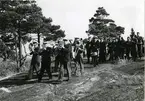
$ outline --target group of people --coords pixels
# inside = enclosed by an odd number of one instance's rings
[[[86,46],[86,51],[87,55],[88,63],[90,63],[90,57],[92,57],[92,62],[94,65],[95,67],[98,63],[102,63],[108,61],[113,61],[111,62],[118,61],[120,59],[126,59],[128,60],[133,59],[131,60],[136,61],[137,58],[139,58],[143,57],[144,51],[144,42],[143,38],[139,35],[139,32],[137,32],[137,35],[130,35],[129,38],[128,36],[126,41],[122,38],[124,37],[119,36],[118,38],[107,39],[103,38],[105,39],[98,39],[97,37],[89,38],[85,46]]]
[[[75,38],[74,43],[70,40],[66,40],[58,41],[56,45],[52,47],[47,47],[45,43],[44,42],[42,50],[35,46],[34,50],[31,50],[32,57],[30,69],[28,75],[29,80],[33,77],[33,73],[35,70],[38,78],[38,82],[41,82],[43,76],[45,71],[46,71],[49,77],[49,79],[53,79],[52,73],[54,72],[58,72],[58,81],[63,81],[64,79],[65,73],[66,71],[67,79],[65,80],[69,80],[72,75],[76,75],[77,74],[77,70],[80,70],[80,74],[84,76],[84,58],[88,57],[87,58],[87,63],[88,63],[92,64],[95,68],[99,63],[103,63],[107,61],[116,61],[120,59],[126,59],[130,60],[131,59],[135,61],[138,57],[140,58],[143,56],[144,52],[144,42],[142,37],[141,37],[138,32],[137,35],[132,35],[126,39],[128,40],[126,41],[121,37],[110,39],[106,39],[104,38],[100,39],[97,37],[89,37],[86,42],[81,38]],[[72,61],[74,64],[74,66],[72,66]],[[52,65],[53,64],[56,66],[52,67]]]

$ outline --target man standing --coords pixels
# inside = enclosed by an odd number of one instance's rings
[[[131,40],[131,52],[132,58],[135,62],[137,58],[137,40],[135,36],[133,36]]]
[[[97,39],[97,37],[95,37],[92,39],[91,46],[91,52],[93,65],[95,68],[97,64],[98,66],[98,53],[99,43]]]
[[[113,44],[112,40],[108,39],[108,46],[107,44],[108,49],[108,53],[110,56],[109,60],[112,62],[113,60]]]
[[[127,37],[127,40],[125,46],[126,53],[126,57],[129,61],[130,59],[131,47],[131,42],[130,37]]]
[[[32,55],[31,63],[30,68],[28,75],[28,78],[26,79],[32,79],[34,70],[36,71],[37,76],[37,78],[39,74],[38,73],[39,68],[40,64],[40,60],[39,49],[37,46],[34,50],[35,51],[33,51],[29,54]]]
[[[85,47],[87,52],[87,63],[90,63],[91,51],[91,37],[89,37]]]
[[[58,46],[59,50],[58,56],[58,60],[60,64],[59,69],[59,74],[58,79],[59,81],[63,81],[64,73],[66,69],[67,75],[67,80],[71,79],[70,78],[70,74],[69,61],[69,52],[68,47],[66,48],[64,47],[64,43],[60,41]]]
[[[39,75],[38,82],[41,82],[45,69],[49,77],[49,79],[52,79],[52,75],[51,72],[52,74],[51,69],[51,55],[52,51],[51,53],[51,48],[47,47],[46,49],[44,46],[44,48],[40,54],[42,56],[41,65],[40,74]]]
[[[74,49],[75,55],[74,59],[76,66],[75,71],[75,75],[78,68],[79,65],[80,67],[80,72],[82,76],[84,72],[83,58],[83,52],[84,50],[82,44],[81,46],[79,41],[77,41]]]
[[[106,61],[106,45],[105,40],[101,39],[100,45],[99,56],[99,61],[102,63]]]
[[[141,33],[137,32],[137,48],[138,52],[138,56],[141,60],[142,54],[142,48],[143,40],[141,36],[138,35]]]
[[[121,59],[124,59],[124,55],[125,47],[125,39],[124,41],[123,37],[121,37],[120,44],[120,50],[119,54]]]

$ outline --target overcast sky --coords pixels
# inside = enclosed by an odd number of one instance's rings
[[[93,16],[98,7],[104,7],[109,14],[110,14],[110,18],[114,20],[116,24],[121,26],[125,27],[125,33],[123,36],[125,39],[130,33],[131,28],[134,28],[137,33],[138,30],[143,37],[144,35],[144,0],[37,0],[38,5],[42,8],[42,11],[45,17],[50,17],[53,19],[53,23],[56,24],[61,25],[61,28],[66,31],[65,32],[67,38],[82,37],[87,37],[87,35],[84,31],[88,30],[89,19]]]

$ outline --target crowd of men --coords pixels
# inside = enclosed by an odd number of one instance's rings
[[[124,38],[119,36],[118,38],[108,39],[98,39],[97,37],[93,37],[93,39],[89,38],[89,40],[88,40],[86,45],[87,55],[88,63],[90,63],[90,57],[92,57],[94,65],[95,67],[96,65],[96,64],[108,61],[113,61],[121,59],[125,59],[130,60],[131,58],[134,62],[139,56],[140,60],[142,56],[143,58],[144,52],[144,42],[143,38],[139,35],[139,32],[137,32],[137,35],[129,35],[131,36],[126,38],[128,39],[126,41],[123,39]]]
[[[58,41],[56,45],[52,47],[47,47],[45,43],[43,44],[43,48],[41,49],[35,46],[34,51],[33,48],[30,54],[34,55],[32,57],[30,69],[28,75],[28,79],[30,79],[33,77],[33,73],[35,70],[38,78],[38,82],[41,82],[43,76],[45,71],[46,71],[48,75],[51,80],[53,79],[52,73],[54,72],[58,72],[58,81],[62,81],[64,80],[65,72],[66,70],[67,79],[65,80],[69,80],[72,75],[76,75],[77,74],[77,70],[80,70],[80,74],[84,76],[84,60],[87,56],[87,64],[92,64],[95,68],[99,63],[103,63],[109,61],[114,62],[112,61],[117,61],[120,59],[124,59],[136,61],[137,58],[139,58],[143,57],[144,51],[144,42],[142,37],[141,37],[138,32],[137,35],[132,35],[129,37],[127,37],[127,41],[126,41],[121,37],[108,39],[104,38],[99,39],[98,37],[89,37],[86,42],[81,38],[75,38],[74,43],[70,40],[66,40]],[[74,64],[74,67],[73,65],[74,71],[72,68],[72,60]],[[55,64],[54,68],[51,64]]]

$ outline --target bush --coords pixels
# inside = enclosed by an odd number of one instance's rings
[[[18,73],[17,68],[17,63],[14,61],[4,61],[6,62],[1,61],[0,64],[0,77],[5,77],[13,74]],[[21,67],[19,72],[24,72],[28,71],[28,70],[30,66],[30,62],[31,61],[27,60],[26,61],[22,67]]]

